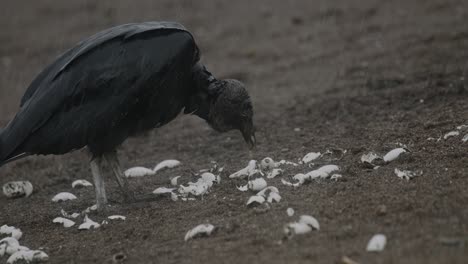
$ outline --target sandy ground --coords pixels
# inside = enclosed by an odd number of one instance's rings
[[[92,181],[85,153],[80,151],[60,157],[32,157],[0,168],[1,184],[13,180],[30,180],[36,189],[32,197],[12,200],[0,197],[0,223],[20,227],[24,233],[21,243],[34,249],[41,248],[50,255],[50,263],[112,263],[112,255],[122,252],[126,257],[125,263],[339,263],[346,256],[360,263],[466,263],[468,256],[468,144],[461,141],[468,130],[446,140],[430,141],[429,137],[438,138],[460,125],[468,124],[468,2],[463,0],[377,1],[168,1],[5,1],[0,12],[0,125],[5,125],[14,116],[24,90],[37,73],[62,52],[83,38],[112,25],[147,20],[178,20],[193,32],[203,52],[203,62],[219,77],[235,77],[246,83],[254,101],[258,148],[250,155],[238,132],[217,134],[198,118],[185,116],[162,128],[129,140],[119,150],[125,168],[139,165],[151,167],[161,160],[175,158],[183,162],[182,166],[153,176],[131,180],[132,189],[140,193],[148,193],[158,187],[169,186],[169,178],[182,174],[182,183],[190,180],[192,171],[209,168],[213,160],[224,166],[223,181],[201,200],[186,202],[174,202],[167,198],[148,203],[124,204],[114,182],[107,174],[112,206],[108,214],[92,214],[93,219],[102,220],[109,214],[127,215],[126,222],[114,222],[95,231],[79,231],[75,228],[66,229],[51,222],[63,209],[79,211],[94,203],[93,189],[71,190],[71,181],[82,178]],[[321,159],[312,166],[284,167],[285,175],[268,181],[270,185],[278,187],[283,199],[261,214],[244,206],[251,193],[241,193],[235,188],[246,181],[227,179],[229,174],[245,166],[249,160],[267,157],[296,161],[310,151],[324,152],[328,149],[346,149],[346,154],[339,160]],[[282,179],[330,162],[339,165],[343,176],[339,181],[321,180],[293,189],[281,184]],[[412,152],[376,170],[364,168],[359,162],[361,155],[369,151],[384,153],[403,144]],[[284,240],[283,226],[302,214],[314,215],[320,223],[321,230]],[[189,229],[201,223],[211,223],[219,228],[214,235],[185,243],[183,237]],[[383,253],[365,252],[367,241],[376,233],[384,233],[389,240]],[[51,198],[60,191],[73,191],[80,199],[62,204],[51,203]],[[393,172],[395,168],[423,171],[423,175],[408,181],[399,179]],[[296,209],[296,216],[288,217],[285,210],[289,207]]]

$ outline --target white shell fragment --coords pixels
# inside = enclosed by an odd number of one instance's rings
[[[61,217],[56,217],[58,218],[53,219],[53,223],[58,223],[62,224],[65,228],[71,227],[71,226],[75,225],[75,222],[71,220]]]
[[[0,240],[0,257],[5,255],[10,255],[20,250],[20,245],[17,239],[12,237],[7,237]]]
[[[332,180],[338,181],[341,177],[342,179],[342,175],[340,174],[334,174],[329,178]]]
[[[254,160],[250,160],[248,166],[230,175],[229,178],[244,178],[254,174],[256,171],[256,166],[257,162]]]
[[[379,155],[373,152],[368,152],[370,153],[363,154],[361,157],[361,162],[364,163],[372,164],[376,159],[382,159]]]
[[[70,214],[65,211],[66,210],[61,209],[61,213],[63,217],[68,218],[76,218],[82,214],[76,213],[74,213]]]
[[[247,202],[246,204],[247,206],[251,205],[262,204],[265,202],[265,198],[262,196],[254,195],[256,196],[251,196]]]
[[[33,185],[28,181],[13,181],[7,183],[3,185],[3,192],[5,196],[9,198],[28,197],[32,194],[33,190]]]
[[[293,216],[295,212],[293,208],[287,208],[287,210],[286,211],[288,216],[291,217]]]
[[[377,234],[373,236],[368,243],[366,249],[366,251],[373,252],[377,252],[381,251],[385,248],[386,242],[387,240],[385,235],[381,234]]]
[[[283,179],[281,180],[284,185],[294,187],[298,187],[302,185],[305,182],[306,176],[305,174],[299,173],[292,178],[298,182],[292,183]]]
[[[120,220],[125,221],[126,219],[126,217],[121,215],[112,215],[107,217],[109,218],[107,219],[114,220]]]
[[[78,228],[79,230],[83,230],[96,229],[100,227],[101,225],[98,223],[92,220],[86,215],[84,219],[84,221]]]
[[[413,178],[422,174],[422,171],[416,172],[411,171],[407,170],[400,170],[397,168],[395,168],[394,172],[396,176],[402,179],[409,180]]]
[[[168,169],[176,167],[180,165],[181,163],[180,161],[176,160],[165,160],[156,165],[156,167],[154,169],[154,173],[156,173],[161,170],[164,169]]]
[[[274,169],[276,166],[276,165],[273,159],[269,157],[265,157],[261,162],[260,165],[261,170],[265,171],[269,171]]]
[[[177,186],[178,184],[178,179],[182,176],[176,176],[172,178],[171,181],[171,185],[173,186]]]
[[[281,200],[281,196],[279,195],[279,191],[276,187],[270,186],[269,186],[258,192],[256,196],[261,196],[265,198],[268,203],[272,203],[275,202],[279,203]]]
[[[156,189],[152,192],[155,194],[162,194],[171,193],[176,189],[174,188],[168,188],[164,187],[160,187]]]
[[[248,184],[245,185],[241,186],[238,186],[237,188],[238,190],[244,192],[248,191],[249,187],[248,189]]]
[[[468,134],[467,134],[462,138],[462,142],[464,142],[464,143],[468,141]]]
[[[308,215],[302,215],[301,217],[300,215],[299,223],[303,223],[308,225],[312,227],[315,230],[319,230],[320,228],[319,222],[313,217]]]
[[[325,178],[329,177],[331,173],[339,170],[339,167],[336,165],[327,165],[323,166],[318,169],[312,171],[306,174],[304,178],[310,180],[318,178]]]
[[[445,139],[445,140],[451,137],[457,136],[461,134],[460,133],[459,131],[451,131],[447,133],[442,137]]]
[[[201,236],[209,236],[214,230],[214,226],[210,224],[201,224],[190,230],[186,233],[184,240],[187,241],[194,238]]]
[[[270,178],[275,178],[277,176],[282,174],[283,170],[278,168],[274,168],[276,169],[272,169],[267,175],[267,178],[272,179]]]
[[[38,250],[23,250],[15,253],[10,256],[7,261],[7,264],[12,264],[17,262],[18,261],[23,261],[27,263],[32,263],[43,262],[48,261],[49,257],[48,256],[45,252]]]
[[[93,186],[89,181],[80,179],[79,180],[75,180],[72,184],[72,188],[84,187],[88,187]]]
[[[255,178],[257,179],[250,180],[248,183],[248,188],[251,190],[255,191],[259,191],[267,187],[267,183],[264,178]]]
[[[53,202],[60,202],[64,201],[73,200],[77,199],[77,198],[74,194],[67,192],[61,192],[54,196],[52,199]]]
[[[312,227],[304,223],[293,222],[286,225],[284,229],[284,232],[288,237],[294,235],[300,235],[308,233],[312,231]]]
[[[288,165],[296,166],[300,165],[294,162],[283,160],[280,161],[275,163],[276,168],[277,167],[281,165]]]
[[[211,173],[205,171],[195,183],[191,182],[189,182],[187,187],[181,184],[178,190],[178,191],[183,197],[187,197],[190,194],[197,196],[203,195],[208,192],[215,182],[219,181],[219,177],[218,177]]]
[[[12,237],[18,240],[22,237],[22,231],[18,228],[16,228],[13,226],[4,225],[0,227],[0,234],[10,235]]]
[[[125,176],[130,178],[131,177],[141,177],[150,175],[154,175],[155,173],[154,171],[148,168],[144,167],[134,167],[126,170],[124,173]]]
[[[319,152],[311,152],[307,154],[302,158],[302,162],[304,163],[308,163],[315,160],[321,156],[321,153]]]
[[[397,148],[388,152],[383,158],[385,162],[390,162],[398,158],[402,153],[407,152],[404,148]]]

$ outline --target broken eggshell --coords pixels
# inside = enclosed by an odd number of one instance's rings
[[[168,169],[176,167],[180,165],[181,163],[180,161],[176,160],[164,160],[156,165],[153,171],[156,173],[161,170],[164,169]]]
[[[253,206],[263,204],[265,202],[265,198],[262,196],[254,195],[256,196],[251,196],[247,202],[246,205],[248,206],[252,205]]]
[[[155,174],[155,171],[145,167],[134,167],[126,170],[124,173],[125,176],[130,178],[131,177],[141,177]]]
[[[79,230],[83,230],[96,229],[100,227],[101,225],[98,223],[92,220],[86,215],[85,216],[84,221],[78,228]]]
[[[215,229],[213,225],[209,224],[201,224],[190,230],[186,233],[184,240],[187,241],[194,238],[202,236],[207,236],[211,235],[214,230]]]
[[[22,232],[20,229],[13,226],[9,226],[5,224],[6,225],[1,226],[0,229],[0,234],[10,235],[12,237],[18,240],[22,237]]]
[[[7,263],[8,264],[12,264],[22,260],[23,261],[27,263],[32,263],[43,262],[48,261],[49,257],[48,256],[45,252],[38,250],[21,250],[23,251],[18,251],[13,254],[8,258]]]
[[[248,166],[230,175],[229,178],[244,178],[249,176],[255,173],[256,171],[256,167],[257,161],[255,160],[251,160],[250,162],[249,160]]]
[[[20,250],[20,245],[17,239],[12,237],[7,237],[0,240],[0,257],[5,255],[10,255]]]
[[[13,182],[8,182],[3,185],[3,192],[6,197],[11,198],[28,197],[32,194],[33,190],[33,185],[28,181],[11,181]]]
[[[75,222],[71,220],[61,217],[55,217],[57,218],[53,219],[53,223],[58,223],[62,224],[65,228],[71,227],[71,226],[75,225]]]
[[[253,191],[259,191],[267,187],[267,183],[264,178],[255,178],[257,179],[250,180],[248,183],[248,188]]]
[[[302,158],[302,162],[304,163],[308,163],[315,160],[321,156],[321,153],[319,152],[311,152],[307,154]]]
[[[288,216],[291,217],[293,216],[295,212],[293,208],[287,208],[287,210],[286,211]]]
[[[396,159],[403,153],[407,152],[407,150],[403,148],[397,148],[388,152],[383,158],[384,161],[388,163]]]
[[[395,175],[400,178],[402,179],[409,180],[417,176],[422,175],[422,171],[416,172],[415,172],[408,170],[400,170],[397,168],[395,168],[394,171]]]
[[[61,192],[54,196],[52,199],[53,202],[61,202],[70,200],[74,200],[78,198],[73,194],[68,192]]]
[[[93,186],[89,181],[81,179],[77,180],[75,180],[72,184],[72,188],[87,187]]]
[[[459,131],[451,131],[447,133],[442,137],[445,139],[445,140],[451,137],[457,136],[461,134],[460,133]]]
[[[267,175],[267,178],[272,179],[270,178],[275,178],[277,176],[282,174],[283,170],[278,168],[274,168],[276,169],[272,169]]]
[[[178,183],[178,179],[182,176],[176,176],[172,178],[171,181],[171,185],[173,186],[177,186],[178,185],[177,181]]]
[[[107,219],[114,220],[120,220],[125,221],[126,219],[126,217],[121,215],[112,215],[107,217],[109,218]]]
[[[308,225],[314,229],[315,230],[319,230],[320,228],[319,222],[313,217],[309,215],[302,215],[301,217],[300,215],[299,223],[303,223]]]
[[[385,235],[381,234],[377,234],[373,236],[368,243],[366,249],[366,251],[371,252],[377,252],[381,251],[385,248],[387,240]]]
[[[265,171],[269,171],[274,169],[276,166],[276,165],[273,159],[269,157],[266,157],[260,162],[260,166],[261,170]]]

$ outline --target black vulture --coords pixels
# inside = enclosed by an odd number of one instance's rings
[[[63,154],[86,147],[91,155],[91,169],[95,185],[98,208],[103,208],[107,201],[101,170],[102,162],[106,161],[110,166],[121,189],[127,198],[133,198],[117,159],[116,148],[128,138],[145,131],[165,125],[181,113],[194,114],[205,120],[215,130],[222,132],[234,129],[240,130],[245,140],[252,148],[255,144],[252,102],[243,84],[235,79],[217,80],[200,62],[200,52],[191,33],[178,23],[172,22],[145,22],[120,25],[100,32],[81,42],[60,56],[34,79],[23,96],[18,112],[8,125],[0,131],[0,166],[23,157],[34,155]]]

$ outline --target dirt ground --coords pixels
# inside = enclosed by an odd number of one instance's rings
[[[91,218],[102,221],[109,213],[128,216],[125,222],[115,222],[93,231],[80,231],[53,224],[52,219],[60,215],[60,209],[79,211],[95,203],[93,189],[72,190],[71,181],[82,178],[92,181],[87,158],[82,150],[64,156],[31,157],[0,168],[0,184],[13,180],[30,180],[36,189],[32,197],[12,200],[0,197],[0,225],[7,224],[21,228],[24,233],[20,243],[34,249],[42,248],[50,257],[50,263],[112,263],[112,255],[122,252],[126,257],[125,263],[341,263],[344,255],[359,263],[468,263],[468,144],[461,140],[468,130],[448,139],[434,140],[468,121],[468,0],[335,1],[226,1],[45,1],[3,1],[0,14],[0,125],[4,126],[15,114],[22,94],[36,74],[62,52],[83,38],[105,28],[123,23],[154,20],[177,20],[192,31],[203,53],[202,60],[216,76],[239,78],[247,84],[254,103],[258,147],[250,154],[238,131],[219,135],[196,117],[182,116],[165,127],[127,141],[118,152],[125,168],[138,165],[151,167],[161,160],[172,158],[180,160],[184,165],[157,175],[131,180],[132,188],[139,193],[149,193],[157,187],[169,186],[169,178],[182,174],[181,182],[191,180],[190,172],[208,168],[213,160],[225,167],[220,184],[201,200],[185,202],[162,198],[154,202],[131,204],[124,203],[110,174],[106,175],[112,206],[108,214],[92,214]],[[260,213],[244,205],[251,194],[240,192],[236,187],[246,181],[227,179],[229,174],[246,166],[249,160],[267,157],[296,161],[310,151],[324,152],[328,149],[346,149],[346,154],[339,160],[320,159],[313,167],[333,163],[340,166],[343,177],[338,181],[320,180],[295,189],[282,185],[280,179],[313,170],[306,166],[286,166],[284,175],[267,181],[278,188],[283,199],[266,212]],[[370,151],[385,153],[403,143],[412,152],[376,170],[368,169],[360,164],[361,155]],[[303,214],[313,215],[320,222],[321,230],[284,240],[283,226]],[[210,223],[218,227],[214,235],[185,243],[183,237],[189,229],[201,223]],[[365,252],[367,241],[376,233],[386,234],[388,241],[385,251],[377,253]],[[51,198],[60,191],[73,191],[80,199],[62,204],[51,203]],[[423,175],[408,181],[400,179],[393,172],[395,168],[423,171]],[[296,216],[288,217],[285,210],[289,207],[295,208]]]

